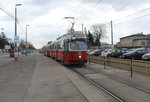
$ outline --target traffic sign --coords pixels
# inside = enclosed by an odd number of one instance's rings
[[[19,36],[15,36],[14,39],[14,41],[15,43],[19,43]]]
[[[27,49],[29,46],[29,44],[27,42],[25,46]]]

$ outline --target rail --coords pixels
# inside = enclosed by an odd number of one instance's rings
[[[89,65],[91,62],[94,63],[100,64],[104,65],[104,69],[108,66],[115,67],[120,69],[124,69],[129,71],[131,72],[131,76],[132,78],[133,72],[143,73],[142,74],[150,75],[150,61],[135,60],[129,59],[115,58],[107,57],[97,56],[93,56],[89,55],[88,57]]]

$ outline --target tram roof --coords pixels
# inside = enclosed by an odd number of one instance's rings
[[[76,35],[86,35],[81,32],[83,31],[75,31],[73,32],[69,32],[65,34],[58,38],[56,39],[58,40],[62,38],[75,36]]]

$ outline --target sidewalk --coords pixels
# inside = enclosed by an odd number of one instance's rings
[[[9,56],[9,53],[0,53],[0,58],[6,57]]]
[[[71,72],[58,63],[51,59],[42,55],[38,55],[37,58],[37,64],[32,78],[29,86],[22,100],[22,102],[106,102],[106,100],[104,96],[97,90],[93,87],[84,82],[72,72]]]

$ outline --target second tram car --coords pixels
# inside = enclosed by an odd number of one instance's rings
[[[87,63],[87,51],[86,40],[86,36],[79,31],[76,31],[72,33],[68,33],[58,38],[57,39],[56,41],[49,44],[43,47],[44,50],[43,51],[44,53],[43,54],[47,56],[49,56],[66,64],[83,64]]]

